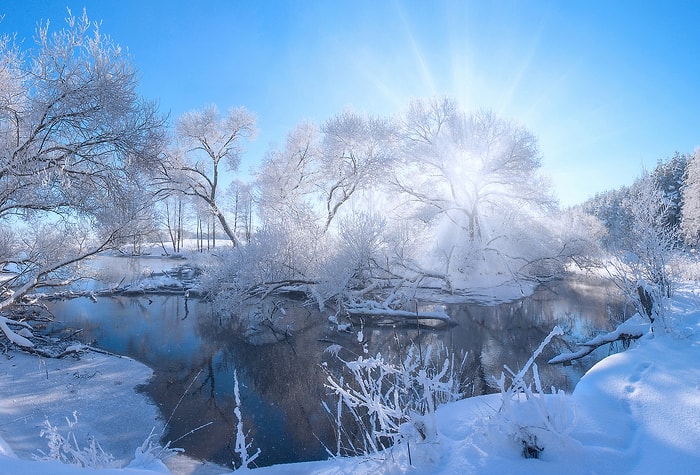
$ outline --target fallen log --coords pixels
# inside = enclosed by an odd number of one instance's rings
[[[607,344],[617,341],[631,340],[640,338],[650,331],[650,323],[642,321],[640,316],[637,314],[621,324],[617,328],[611,332],[599,335],[588,341],[580,345],[582,348],[574,352],[563,353],[554,357],[547,362],[550,364],[566,364],[586,356],[601,346]]]
[[[447,313],[439,311],[416,311],[400,310],[376,306],[347,306],[345,310],[349,318],[357,318],[368,317],[376,323],[395,323],[414,324],[417,322],[420,324],[425,324],[429,321],[450,325],[454,323]]]

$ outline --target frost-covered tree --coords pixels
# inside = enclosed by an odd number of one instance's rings
[[[402,116],[402,163],[396,167],[392,185],[397,195],[403,202],[399,209],[409,218],[431,229],[431,245],[423,255],[422,266],[444,275],[465,277],[480,272],[474,265],[487,265],[486,272],[494,271],[516,277],[518,268],[523,268],[522,263],[512,261],[531,262],[543,256],[527,254],[538,249],[535,229],[545,229],[532,224],[532,218],[546,215],[554,209],[554,201],[546,181],[539,172],[540,157],[535,136],[523,126],[501,118],[489,111],[466,113],[452,100],[445,98],[413,101]],[[546,250],[546,255],[559,254],[559,250]]]
[[[405,161],[395,180],[395,186],[419,207],[421,216],[427,220],[444,219],[465,232],[471,240],[483,238],[483,221],[505,209],[531,209],[546,208],[555,204],[546,182],[539,173],[540,159],[536,137],[523,126],[500,118],[490,111],[481,111],[470,114],[463,113],[454,102],[448,99],[433,99],[412,101],[403,118],[403,130]]]
[[[700,241],[700,148],[698,148],[687,163],[684,186],[682,190],[682,219],[681,223],[682,231],[686,241],[690,244],[697,245]]]
[[[628,248],[631,244],[629,231],[634,225],[630,207],[625,204],[641,192],[640,187],[646,185],[644,180],[637,180],[630,186],[625,186],[597,194],[583,204],[583,209],[588,213],[598,218],[605,226],[608,232],[602,239],[603,246],[611,250],[622,248]],[[687,155],[676,152],[672,157],[666,160],[659,160],[653,171],[647,174],[660,194],[660,199],[665,203],[666,209],[664,216],[665,223],[674,230],[679,231],[682,219],[682,209],[685,198],[683,192],[686,173],[686,166],[690,159]],[[681,235],[678,231],[675,236],[680,239]]]
[[[449,98],[413,101],[399,119],[367,116],[349,111],[333,116],[319,128],[304,122],[292,130],[283,146],[272,149],[254,175],[256,212],[261,224],[248,245],[229,255],[214,272],[209,287],[211,294],[223,295],[222,289],[235,288],[243,297],[268,296],[278,290],[304,292],[322,307],[332,301],[340,308],[371,308],[379,313],[401,311],[422,287],[441,288],[449,292],[468,291],[471,277],[483,273],[502,276],[499,281],[549,278],[560,272],[573,254],[584,252],[592,245],[585,220],[573,215],[556,217],[563,230],[561,236],[548,225],[555,207],[546,182],[539,173],[540,159],[535,136],[521,125],[500,118],[490,112],[465,113]]]
[[[137,76],[128,56],[84,14],[78,17],[69,14],[66,27],[52,32],[47,24],[39,24],[33,47],[22,51],[23,43],[17,44],[7,35],[0,40],[0,222],[1,236],[14,235],[12,247],[3,246],[2,267],[15,270],[16,276],[5,284],[0,306],[3,310],[16,303],[35,286],[65,282],[72,265],[116,243],[123,242],[136,233],[134,227],[150,206],[146,194],[134,199],[133,191],[143,187],[142,176],[155,166],[162,144],[162,122],[153,103],[142,100],[136,92]]]
[[[318,302],[322,307],[325,300],[334,299],[338,302],[345,300],[360,299],[377,288],[380,281],[387,282],[391,277],[388,273],[386,231],[386,222],[384,218],[375,214],[364,212],[354,212],[339,219],[338,226],[338,235],[331,241],[333,245],[327,258],[323,263],[316,288],[316,297],[322,299]]]
[[[176,126],[176,146],[170,154],[168,163],[162,170],[164,174],[163,191],[169,193],[183,193],[205,203],[228,237],[236,245],[240,244],[240,240],[226,218],[221,206],[219,190],[222,170],[219,166],[224,165],[231,171],[236,171],[239,165],[244,141],[253,138],[256,132],[255,123],[255,116],[243,107],[231,108],[223,118],[214,104],[203,109],[187,112],[178,119]]]
[[[674,155],[666,160],[659,160],[651,175],[654,180],[661,191],[668,206],[666,217],[668,225],[676,229],[680,229],[682,218],[682,190],[686,174],[687,163],[689,162],[690,156],[675,151]],[[680,232],[677,236],[681,237]]]
[[[391,120],[380,117],[366,117],[351,111],[346,111],[325,122],[323,126],[322,156],[319,169],[321,179],[319,183],[326,212],[325,229],[329,227],[341,208],[356,194],[382,183],[398,157],[398,135],[396,126]]]
[[[274,296],[276,292],[304,292],[311,296],[313,286],[325,260],[325,249],[322,229],[312,225],[304,226],[284,221],[279,221],[265,224],[253,234],[250,241],[245,245],[218,252],[208,268],[202,287],[212,300],[214,310],[223,318],[235,318],[249,330],[269,318],[259,310],[270,304],[269,297]]]
[[[302,122],[290,132],[283,147],[271,149],[266,155],[262,164],[255,174],[255,190],[257,210],[264,222],[276,222],[289,220],[300,223],[311,220],[317,220],[318,213],[313,209],[319,190],[320,175],[319,166],[321,155],[319,129],[309,122]]]
[[[617,189],[599,193],[585,202],[581,207],[585,212],[595,217],[602,223],[606,230],[605,234],[601,236],[601,243],[603,247],[609,250],[625,246],[628,239],[628,231],[632,225],[632,218],[624,204],[630,195],[630,187],[623,187]]]
[[[165,253],[168,254],[168,249],[174,253],[179,253],[183,245],[185,237],[184,232],[184,220],[186,205],[182,195],[175,194],[160,199],[157,204],[157,214],[159,234],[159,240]]]
[[[252,233],[253,209],[253,190],[251,185],[240,180],[234,180],[225,191],[225,202],[227,209],[233,217],[232,222],[233,231],[237,235],[243,235],[246,241],[250,240]]]
[[[141,254],[143,244],[156,241],[158,237],[159,220],[155,200],[155,191],[151,185],[151,178],[137,170],[129,181],[122,177],[123,192],[120,197],[115,197],[115,207],[114,212],[122,215],[121,219],[130,221],[130,230],[124,238],[117,240],[112,244],[118,249],[127,245],[133,255]]]
[[[669,205],[657,183],[650,174],[646,173],[635,183],[634,191],[624,203],[632,218],[626,247],[615,249],[614,253],[618,262],[615,278],[621,285],[636,307],[640,314],[649,318],[652,324],[659,320],[665,325],[664,317],[666,303],[672,293],[674,280],[668,267],[677,241],[675,228],[668,223],[668,215]]]

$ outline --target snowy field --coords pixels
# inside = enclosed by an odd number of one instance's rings
[[[517,423],[535,428],[543,449],[538,460],[522,458],[522,446],[512,435],[513,423],[492,417],[501,404],[501,395],[479,396],[443,406],[437,412],[438,436],[428,443],[411,443],[411,465],[405,445],[398,446],[380,457],[339,459],[268,467],[254,470],[262,475],[285,474],[483,474],[526,473],[539,474],[687,474],[698,473],[700,457],[700,291],[687,287],[680,289],[672,303],[673,332],[649,334],[637,342],[628,351],[608,357],[592,368],[581,380],[572,395],[546,398],[544,406],[528,407],[526,402],[516,406]],[[130,359],[91,355],[75,360],[44,360],[14,352],[11,359],[1,357],[0,368],[3,380],[0,394],[0,475],[47,474],[200,474],[227,473],[225,468],[203,465],[180,456],[168,460],[166,466],[145,456],[133,462],[134,453],[155,426],[156,433],[163,429],[155,407],[132,388],[149,377],[150,370]],[[129,468],[103,470],[81,469],[54,462],[32,462],[32,456],[47,450],[47,441],[38,436],[46,417],[62,431],[66,431],[65,417],[78,412],[77,438],[82,446],[88,435],[94,436],[122,467],[131,464]],[[542,414],[534,410],[544,407],[555,430],[545,430]]]

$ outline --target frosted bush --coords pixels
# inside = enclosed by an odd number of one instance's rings
[[[156,466],[163,466],[162,462],[175,455],[180,452],[184,452],[184,449],[170,447],[170,441],[164,446],[157,442],[157,436],[152,429],[149,435],[140,446],[136,448],[133,461],[126,467],[133,468],[150,468]]]
[[[539,458],[539,454],[544,450],[546,445],[554,440],[566,441],[576,424],[576,415],[574,407],[569,405],[564,391],[551,387],[551,393],[548,394],[543,390],[535,360],[554,336],[559,336],[564,333],[557,325],[535,351],[522,369],[516,373],[506,366],[504,367],[509,374],[510,383],[506,384],[508,378],[504,372],[495,381],[501,392],[501,406],[496,414],[488,421],[486,431],[496,428],[496,433],[503,434],[521,447],[523,456],[527,458]],[[527,373],[531,370],[532,378],[530,382],[526,382]]]
[[[48,453],[39,449],[39,455],[34,456],[35,460],[42,461],[54,460],[67,464],[87,468],[117,468],[118,464],[110,453],[105,452],[97,440],[91,436],[87,438],[87,444],[81,447],[75,434],[78,421],[77,411],[72,413],[72,420],[66,417],[68,431],[65,437],[60,431],[58,427],[51,424],[47,418],[43,421],[40,437],[47,439]],[[169,442],[163,446],[157,442],[157,437],[153,430],[140,446],[136,448],[134,458],[126,467],[131,468],[165,469],[163,461],[184,450],[179,448],[171,448]]]
[[[392,446],[413,440],[418,442],[436,439],[437,429],[434,412],[440,404],[459,399],[458,383],[453,374],[454,362],[450,356],[443,358],[430,346],[423,352],[411,345],[405,359],[398,365],[390,363],[379,353],[373,357],[360,356],[355,360],[342,362],[351,375],[347,378],[328,375],[326,387],[332,390],[338,398],[335,417],[338,431],[336,453],[331,455],[339,456],[344,453],[371,455]],[[343,411],[347,411],[347,415],[359,430],[353,431],[343,425],[350,423],[344,418]],[[359,434],[357,438],[350,437],[350,433]],[[328,413],[333,412],[324,404]],[[348,445],[343,447],[343,440]]]
[[[81,448],[74,433],[78,422],[77,412],[72,412],[73,420],[66,417],[68,428],[68,434],[64,437],[60,432],[57,426],[53,426],[47,418],[43,423],[40,436],[47,439],[48,447],[48,454],[40,450],[41,456],[34,456],[38,460],[56,460],[68,464],[89,468],[115,468],[114,457],[104,451],[94,437],[88,437],[87,445]]]

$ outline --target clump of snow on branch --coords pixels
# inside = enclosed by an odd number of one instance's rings
[[[32,335],[24,333],[26,335],[19,334],[23,331],[16,332],[9,327],[8,324],[18,324],[14,321],[0,315],[0,329],[8,340],[13,343],[21,347],[26,348],[31,348],[35,345],[27,338]],[[23,327],[22,330],[29,331],[26,327]]]

